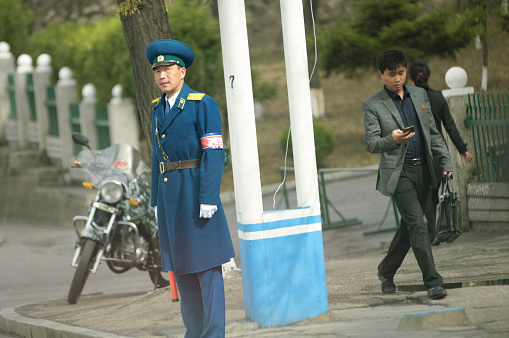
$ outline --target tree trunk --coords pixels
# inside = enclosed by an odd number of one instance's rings
[[[173,37],[164,0],[142,0],[137,6],[138,10],[131,14],[127,13],[120,13],[121,20],[133,71],[136,96],[139,114],[143,132],[148,144],[149,155],[151,155],[152,145],[151,115],[152,107],[152,100],[160,96],[161,92],[154,79],[153,72],[146,58],[145,53],[146,46],[153,41],[161,39],[172,39]],[[126,0],[117,0],[118,6],[128,1]]]

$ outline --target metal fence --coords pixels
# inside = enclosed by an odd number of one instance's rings
[[[344,227],[354,225],[362,224],[362,221],[356,217],[352,218],[346,218],[331,200],[327,192],[327,183],[330,181],[324,176],[327,174],[344,172],[356,173],[360,175],[377,172],[378,168],[323,168],[318,170],[318,183],[322,224],[322,230]],[[390,198],[383,215],[380,219],[375,229],[364,231],[364,235],[396,230],[399,225],[399,215],[394,201]],[[286,172],[294,172],[294,167],[280,167],[281,178],[283,182],[282,187],[282,195],[275,207],[280,208],[283,202],[286,209],[290,209],[290,205],[286,183]],[[387,218],[391,219],[394,215],[394,224],[384,227],[385,224],[390,222],[386,222]]]
[[[476,93],[468,96],[469,104],[465,124],[472,127],[474,150],[474,154],[477,168],[476,173],[478,182],[509,182],[509,93]]]

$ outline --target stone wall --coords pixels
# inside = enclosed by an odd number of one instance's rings
[[[506,232],[509,231],[509,183],[470,183],[467,187],[467,201],[468,218],[470,222],[470,230],[475,231]]]
[[[464,125],[467,118],[468,100],[468,94],[474,94],[473,87],[464,87],[467,81],[467,73],[459,67],[452,67],[446,74],[446,82],[451,89],[442,91],[447,101],[453,118],[460,134],[474,158],[471,162],[467,163],[458,152],[444,129],[443,133],[450,152],[454,170],[454,187],[460,196],[463,231],[492,231],[505,232],[509,231],[509,183],[496,182],[478,183],[475,175],[476,167],[474,143],[472,128]]]
[[[13,152],[7,147],[0,147],[0,184],[1,188],[0,199],[0,224],[31,224],[57,226],[67,226],[72,230],[72,218],[77,215],[87,215],[89,206],[93,200],[96,192],[77,185],[73,186],[63,185],[57,177],[61,174],[53,167],[47,166],[42,159],[37,158],[33,159],[32,167],[26,167],[24,170],[13,172],[6,176],[9,155]]]

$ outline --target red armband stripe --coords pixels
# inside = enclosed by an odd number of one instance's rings
[[[210,133],[201,136],[201,142],[202,148],[203,150],[216,149],[223,149],[223,142],[222,135],[219,133]]]

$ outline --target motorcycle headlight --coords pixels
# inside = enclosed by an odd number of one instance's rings
[[[116,203],[122,198],[124,191],[123,185],[119,182],[113,181],[107,181],[101,185],[100,191],[102,199],[107,203]]]

